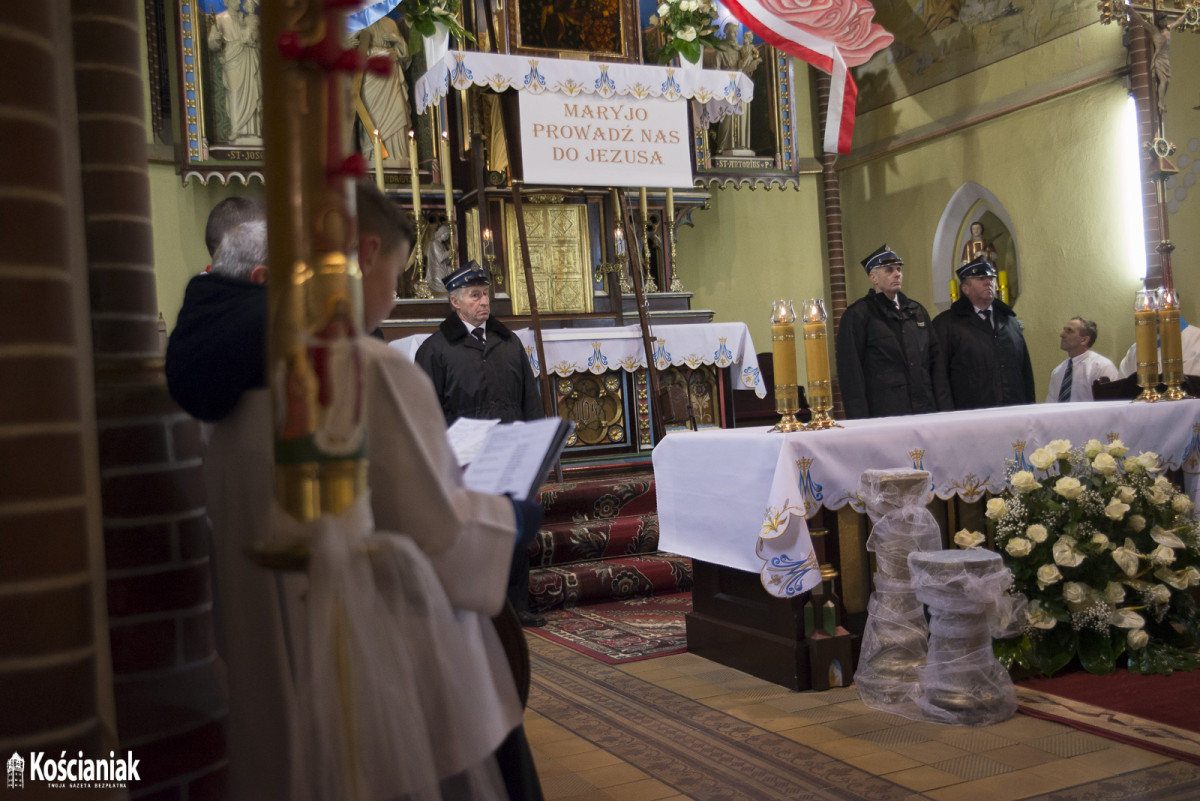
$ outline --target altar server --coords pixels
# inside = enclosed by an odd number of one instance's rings
[[[1032,366],[1020,323],[1016,318],[1013,309],[997,298],[996,271],[985,255],[981,254],[956,270],[963,294],[950,308],[937,316],[933,323],[940,347],[940,357],[945,363],[955,409],[966,409],[1036,403],[1036,396]]]
[[[1045,402],[1093,401],[1093,383],[1099,378],[1104,377],[1111,381],[1118,378],[1117,368],[1110,359],[1092,350],[1098,334],[1097,323],[1077,316],[1070,319],[1060,334],[1060,347],[1069,357],[1053,369],[1051,374],[1049,387]]]
[[[430,728],[440,762],[486,754],[479,768],[446,780],[440,791],[445,797],[539,799],[543,798],[521,726],[521,707],[506,655],[490,618],[503,608],[505,582],[514,541],[526,546],[540,521],[540,506],[467,490],[446,438],[438,403],[424,374],[401,354],[371,336],[358,338],[371,449],[367,475],[371,509],[377,529],[405,533],[427,557],[455,614],[454,631],[444,632],[475,658],[447,672],[473,704],[469,737],[434,715],[420,723]],[[272,399],[264,386],[262,360],[256,372],[230,369],[222,380],[236,384],[219,395],[236,401],[213,425],[204,467],[214,533],[215,601],[229,677],[230,798],[304,798],[309,789],[298,785],[297,744],[288,737],[289,720],[298,713],[289,650],[306,647],[295,621],[305,576],[267,571],[248,560],[245,551],[271,529],[272,466],[271,403],[286,417],[287,398]],[[190,287],[167,353],[168,381],[173,396],[186,411],[199,410],[211,419],[210,388],[193,381],[171,381],[182,372],[171,368],[200,358],[244,365],[246,350],[262,353],[268,307],[262,285],[235,280],[266,262],[261,222],[231,231],[214,262],[214,272],[235,278],[210,284],[213,275],[192,279],[207,292],[202,306]],[[366,181],[358,184],[359,262],[363,277],[363,317],[366,328],[376,327],[391,308],[395,282],[409,252],[412,235],[398,208]],[[258,323],[226,327],[229,309]],[[499,784],[463,786],[464,776],[476,783],[490,771]],[[258,241],[258,248],[238,248],[242,258],[228,258],[247,236]]]
[[[864,297],[849,306],[841,319],[836,342],[836,361],[843,405],[848,418],[878,417],[932,412],[954,408],[943,365],[937,359],[939,345],[925,307],[901,293],[903,261],[886,243],[861,262],[873,286]]]

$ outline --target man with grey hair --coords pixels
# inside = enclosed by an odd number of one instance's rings
[[[1045,402],[1093,401],[1093,383],[1101,376],[1113,381],[1119,377],[1116,367],[1110,359],[1092,350],[1098,334],[1096,322],[1077,316],[1070,319],[1060,334],[1060,347],[1069,357],[1053,369]]]
[[[216,250],[210,272],[192,277],[188,285],[175,327],[168,342],[165,364],[165,374],[171,396],[187,411],[201,421],[213,422],[224,418],[231,412],[246,388],[265,388],[265,324],[267,313],[267,241],[265,220],[253,220],[236,226],[225,234]],[[206,336],[212,325],[220,325],[222,337]],[[228,349],[228,342],[239,342],[238,348]]]

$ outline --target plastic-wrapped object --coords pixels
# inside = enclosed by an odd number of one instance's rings
[[[941,546],[939,526],[926,507],[930,490],[929,472],[910,469],[866,470],[860,479],[859,494],[874,525],[865,548],[876,555],[876,572],[855,682],[860,698],[867,706],[916,719],[924,718],[917,702],[920,692],[917,669],[925,663],[928,633],[923,605],[913,592],[907,558],[910,552],[938,550]]]
[[[911,553],[908,558],[912,584],[918,598],[928,607],[930,616],[928,652],[925,665],[917,670],[922,692],[917,702],[927,719],[945,723],[978,726],[1002,722],[1016,712],[1016,693],[1010,676],[993,655],[992,638],[1010,636],[1021,628],[1024,615],[1024,596],[1007,594],[1013,579],[998,553],[976,549]]]

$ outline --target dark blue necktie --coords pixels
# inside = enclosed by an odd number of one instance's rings
[[[484,342],[484,329],[481,327],[475,327],[471,332],[474,337],[480,342]]]
[[[1062,382],[1058,396],[1058,402],[1069,402],[1071,398],[1073,370],[1073,360],[1068,358]]]

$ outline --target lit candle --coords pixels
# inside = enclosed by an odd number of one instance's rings
[[[669,187],[666,190],[666,222],[671,223],[674,219],[674,195],[673,188]]]
[[[828,352],[826,322],[827,317],[821,299],[806,300],[803,327],[808,385],[808,399],[811,407],[815,409],[828,409],[832,401],[830,367]]]
[[[623,231],[619,226],[614,231],[614,247],[617,257],[625,255],[626,251],[626,246]]]
[[[445,197],[445,205],[447,216],[452,218],[454,206],[452,183],[450,169],[449,140],[447,131],[441,132],[441,148],[440,152],[441,174]]]
[[[487,228],[485,228],[482,233],[482,246],[485,259],[490,259],[494,258],[494,249],[493,236],[491,230]]]
[[[643,224],[645,224],[648,219],[648,208],[647,189],[643,187],[639,189],[640,210]]]
[[[1152,389],[1158,382],[1159,367],[1158,348],[1158,300],[1156,290],[1138,290],[1135,301],[1135,340],[1138,382],[1139,387]]]
[[[419,215],[421,211],[420,202],[420,183],[418,171],[418,164],[417,147],[415,139],[415,131],[409,130],[409,147],[410,169],[414,215]]]
[[[799,410],[797,378],[797,353],[795,339],[795,314],[791,300],[780,299],[774,301],[771,321],[775,392],[776,396],[776,411],[781,414],[793,414]]]
[[[384,180],[382,158],[382,141],[378,128],[373,132],[374,156],[374,163],[376,183],[379,190],[384,191],[385,185]]]
[[[1182,383],[1184,375],[1182,365],[1181,323],[1178,297],[1174,290],[1164,289],[1161,294],[1157,315],[1159,339],[1161,351],[1161,365],[1164,383],[1177,385]]]

